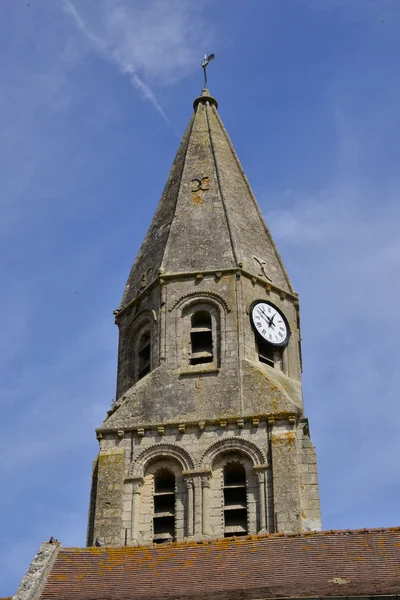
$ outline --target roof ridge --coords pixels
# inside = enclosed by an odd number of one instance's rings
[[[72,547],[61,547],[61,550],[71,550],[88,551],[96,553],[100,553],[105,550],[113,550],[113,551],[130,549],[135,550],[148,549],[183,548],[205,546],[216,544],[223,545],[228,545],[234,543],[238,543],[242,544],[267,539],[274,539],[285,538],[289,539],[318,537],[331,535],[334,536],[372,533],[381,533],[386,532],[395,533],[400,532],[400,525],[393,527],[383,527],[371,528],[326,530],[303,532],[281,532],[242,536],[223,537],[214,539],[198,540],[199,541],[188,540],[173,542],[160,545],[156,544],[132,546]]]

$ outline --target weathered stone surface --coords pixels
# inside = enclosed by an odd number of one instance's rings
[[[225,504],[224,471],[229,464],[241,464],[245,474],[245,527],[247,533],[282,531],[293,532],[320,529],[320,519],[316,460],[303,411],[298,300],[233,148],[208,92],[203,91],[180,147],[151,226],[133,266],[116,319],[120,334],[118,356],[117,399],[98,432],[101,452],[94,472],[88,536],[89,544],[98,536],[104,544],[151,544],[154,538],[155,482],[158,473],[169,471],[174,477],[174,509],[168,512],[174,523],[173,537],[178,540],[220,537],[230,532]],[[291,334],[286,348],[275,350],[273,366],[260,361],[258,342],[250,320],[250,307],[257,299],[273,303],[285,315]],[[208,326],[199,329],[209,340],[207,362],[193,360],[193,316],[196,312],[208,314]],[[142,340],[150,340],[144,351]]]
[[[55,561],[60,548],[60,543],[42,543],[27,572],[21,582],[12,600],[39,600],[48,576]]]
[[[213,103],[208,101],[207,92],[197,106],[183,138],[174,162],[152,223],[132,268],[121,303],[123,308],[133,300],[142,286],[143,277],[150,283],[161,268],[167,273],[199,271],[234,267],[240,263],[248,270],[256,275],[260,270],[260,264],[254,258],[264,261],[269,280],[286,291],[293,292],[292,286],[228,135],[225,130]]]
[[[123,544],[123,530],[122,525],[123,503],[124,471],[124,449],[114,447],[106,450],[102,450],[98,455],[96,484],[94,494],[94,522],[92,527],[89,527],[89,531],[93,531],[92,536],[88,541],[88,545],[93,545],[96,538],[103,544],[119,545]]]

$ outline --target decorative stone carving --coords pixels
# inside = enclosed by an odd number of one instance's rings
[[[128,476],[143,476],[146,465],[152,460],[159,457],[160,459],[171,458],[177,460],[181,466],[183,471],[188,471],[194,469],[194,461],[188,451],[176,444],[170,443],[157,443],[159,444],[154,444],[142,450],[142,451],[133,461],[129,469]]]
[[[223,306],[226,312],[231,312],[231,308],[229,304],[224,297],[217,293],[212,291],[197,291],[195,292],[191,292],[183,295],[177,300],[172,305],[169,310],[170,312],[175,309],[178,305],[187,300],[191,298],[201,299],[204,298],[208,298],[216,301]]]
[[[203,488],[205,487],[210,488],[210,475],[202,475],[201,478],[201,484]]]
[[[199,462],[199,467],[203,469],[210,469],[215,459],[220,453],[228,451],[236,451],[248,457],[251,461],[253,465],[265,465],[266,459],[262,450],[252,442],[249,441],[237,436],[232,436],[217,441],[210,445],[208,449],[203,454]]]

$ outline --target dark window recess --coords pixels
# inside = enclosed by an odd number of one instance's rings
[[[138,350],[138,379],[140,379],[146,375],[150,370],[151,346],[151,339],[150,332],[145,332],[140,339]]]
[[[259,339],[258,342],[258,353],[260,362],[270,365],[273,368],[275,364],[275,348],[266,342]]]
[[[211,315],[205,311],[199,311],[192,316],[191,323],[191,353],[190,364],[194,365],[212,362],[213,358],[212,322],[211,319]]]
[[[175,477],[169,470],[161,470],[155,477],[153,528],[153,543],[163,543],[173,541],[175,537]]]
[[[224,470],[224,537],[247,535],[247,501],[246,478],[245,470],[242,465],[235,463],[227,464]]]

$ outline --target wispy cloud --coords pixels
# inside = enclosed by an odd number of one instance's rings
[[[118,53],[109,48],[106,43],[94,34],[85,23],[75,6],[70,0],[62,0],[64,9],[66,13],[70,14],[78,28],[87,39],[95,50],[105,59],[114,63],[118,66],[122,73],[127,73],[131,75],[131,82],[142,94],[145,99],[149,101],[168,125],[173,126],[170,120],[166,114],[151,88],[142,80],[138,74],[130,64],[126,64],[118,57]],[[178,132],[174,129],[176,135],[180,137]]]

